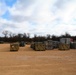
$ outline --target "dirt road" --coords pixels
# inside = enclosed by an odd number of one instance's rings
[[[0,75],[76,75],[76,50],[61,51],[57,50],[53,50],[39,51],[35,51],[30,48],[29,45],[28,45],[24,47],[20,47],[20,48],[18,52],[10,52],[10,45],[8,44],[0,44]]]

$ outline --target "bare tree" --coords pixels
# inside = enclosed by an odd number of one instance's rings
[[[11,32],[9,32],[9,36],[10,38],[13,37],[13,33]]]
[[[27,33],[27,37],[30,38],[30,33]]]
[[[6,39],[7,35],[8,37],[9,31],[6,30],[1,33],[5,36]]]

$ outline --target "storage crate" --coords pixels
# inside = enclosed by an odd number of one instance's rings
[[[19,44],[17,43],[12,43],[14,44],[10,44],[10,51],[18,51],[19,49]]]
[[[45,46],[46,50],[50,50],[54,49],[53,42],[52,40],[49,40],[44,42],[45,44]]]
[[[60,43],[59,46],[59,50],[69,50],[70,48],[70,44],[66,44]]]
[[[41,42],[36,42],[38,43],[34,43],[34,49],[37,51],[45,51],[45,44],[44,44]]]

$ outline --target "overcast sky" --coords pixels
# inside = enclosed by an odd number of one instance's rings
[[[33,34],[42,35],[50,34],[53,35],[51,34],[59,35],[64,34],[66,32],[70,33],[72,35],[76,35],[76,0],[0,0],[0,35],[2,35],[2,31],[6,30],[10,31],[14,33],[30,33],[32,37]]]

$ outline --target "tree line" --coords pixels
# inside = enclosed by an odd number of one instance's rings
[[[1,33],[5,36],[3,37],[0,36],[0,41],[9,42],[20,42],[21,41],[30,42],[34,41],[32,42],[41,42],[49,40],[59,41],[61,37],[62,38],[71,38],[75,41],[76,40],[76,36],[72,36],[68,33],[64,33],[66,34],[60,36],[52,35],[49,34],[45,36],[37,36],[35,33],[34,37],[31,38],[29,32],[28,34],[24,33],[23,34],[21,33],[15,34],[9,31],[4,31]]]

